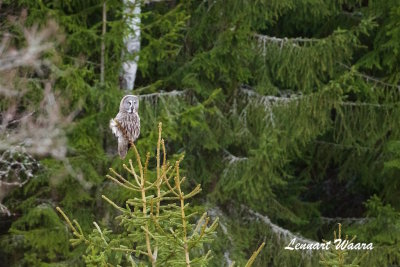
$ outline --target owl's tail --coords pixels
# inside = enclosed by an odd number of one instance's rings
[[[121,136],[121,137],[118,138],[118,152],[121,159],[124,159],[127,153],[128,149],[128,144],[129,144],[127,140],[125,140],[125,138]]]

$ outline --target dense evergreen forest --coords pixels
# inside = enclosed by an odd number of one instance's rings
[[[187,266],[188,261],[171,260],[176,256],[193,248],[191,266],[244,266],[250,258],[255,266],[400,266],[400,1],[396,0],[145,0],[2,0],[0,7],[0,266],[152,266],[157,258],[166,266]],[[108,125],[117,113],[121,98],[127,94],[139,95],[142,133],[125,159],[120,159],[117,152],[117,142]],[[170,210],[154,221],[154,229],[149,226],[152,221],[137,210],[147,199],[137,200],[145,176],[157,177],[148,187],[156,192],[169,166],[163,156],[164,150],[176,176],[170,191],[189,206],[169,205]],[[316,251],[293,251],[284,249],[294,237],[303,244],[332,239],[339,222],[342,236],[356,237],[355,242],[374,243],[374,250],[348,251],[347,255]],[[130,158],[141,172],[137,185],[110,179],[129,169]],[[123,74],[126,62],[137,63],[136,77],[128,83]],[[187,243],[186,232],[194,230],[197,244]],[[157,216],[161,198],[148,197],[150,210],[157,203]],[[130,37],[141,41],[132,49],[126,46]],[[149,240],[158,244],[154,250],[145,250]],[[179,222],[184,210],[191,216]],[[158,122],[162,123],[162,141],[159,135]],[[119,246],[119,250],[110,249],[111,245]],[[254,251],[260,252],[256,258],[252,257]],[[175,198],[162,195],[168,201]],[[128,243],[135,247],[122,247]]]

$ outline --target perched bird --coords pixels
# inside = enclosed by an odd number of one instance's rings
[[[127,95],[122,98],[120,103],[119,112],[115,118],[111,120],[109,126],[113,133],[118,139],[118,152],[121,158],[124,159],[129,148],[131,143],[135,142],[139,136],[140,132],[140,118],[138,113],[139,103],[139,98],[134,95]]]

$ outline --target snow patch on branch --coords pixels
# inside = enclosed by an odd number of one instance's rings
[[[300,94],[287,94],[281,97],[265,95],[261,95],[254,91],[242,86],[238,92],[246,97],[247,97],[252,104],[258,104],[263,106],[266,113],[266,121],[269,121],[274,128],[275,126],[275,120],[274,115],[272,109],[273,106],[280,106],[287,105],[293,102],[297,102],[305,97]]]
[[[248,207],[244,205],[241,205],[242,209],[245,210],[251,215],[258,220],[267,225],[271,228],[272,232],[273,232],[279,237],[283,237],[286,239],[291,240],[294,238],[300,242],[302,243],[313,244],[317,242],[295,234],[290,231],[279,226],[271,222],[271,220],[266,216],[254,211]]]
[[[4,198],[15,188],[24,186],[34,175],[34,173],[40,166],[39,164],[33,157],[26,153],[24,153],[14,147],[12,147],[2,152],[0,159],[0,213],[5,213],[10,217],[11,213],[6,206],[1,203]]]
[[[140,95],[138,96],[141,101],[144,101],[153,106],[157,106],[159,101],[162,103],[165,108],[164,112],[166,112],[170,118],[170,116],[172,116],[166,105],[167,99],[171,99],[173,101],[177,101],[178,97],[181,97],[186,95],[187,91],[185,90],[182,91],[174,90],[173,91],[167,92],[162,91],[155,93]],[[177,105],[179,105],[178,102]]]
[[[245,161],[249,159],[246,157],[239,157],[235,156],[228,151],[229,150],[224,149],[225,158],[224,159],[226,162],[227,160],[229,165],[234,164],[238,162]]]
[[[164,97],[176,97],[185,95],[188,92],[185,90],[180,91],[176,90],[172,90],[174,91],[167,92],[161,91],[157,93],[153,93],[149,94],[139,95],[139,99],[143,100],[147,100],[155,98]]]
[[[224,151],[223,151],[225,155],[224,157],[224,161],[228,163],[227,164],[224,169],[222,173],[222,178],[226,179],[230,173],[230,171],[232,175],[230,176],[235,177],[241,177],[237,173],[239,170],[243,165],[242,163],[246,163],[248,159],[247,157],[239,157],[235,156],[228,151],[229,150],[224,149]]]
[[[282,50],[284,46],[288,46],[296,48],[298,48],[305,45],[306,44],[312,44],[316,43],[320,41],[319,39],[309,38],[298,37],[296,38],[288,38],[286,37],[282,38],[271,36],[259,34],[254,34],[255,39],[258,41],[258,44],[262,51],[263,56],[266,56],[266,49],[268,44],[273,44],[280,47],[280,50]]]
[[[248,213],[251,217],[250,219],[254,219],[259,221],[268,226],[275,235],[279,238],[284,238],[285,242],[294,238],[301,243],[312,244],[316,243],[316,241],[308,239],[297,234],[292,233],[292,232],[277,225],[271,222],[271,220],[266,216],[254,211],[248,207],[244,205],[240,205],[240,208],[244,211]],[[208,213],[211,217],[219,217],[219,224],[223,234],[227,237],[230,242],[232,249],[235,245],[233,239],[230,235],[226,226],[223,222],[223,218],[226,218],[226,216],[222,210],[217,206],[209,210]],[[230,249],[224,252],[224,259],[229,267],[233,262],[230,257]],[[309,255],[313,251],[305,251],[304,256]]]
[[[295,46],[300,44],[307,43],[315,43],[320,41],[319,39],[309,38],[298,37],[294,38],[288,38],[286,37],[282,38],[271,36],[259,34],[254,34],[254,35],[260,42],[265,43],[269,42],[271,43],[275,43],[281,45],[290,44]]]
[[[285,96],[280,97],[274,96],[265,95],[261,95],[254,91],[244,87],[240,87],[240,92],[245,95],[252,98],[257,98],[259,102],[265,104],[263,105],[281,104],[285,104],[302,99],[304,96],[300,94],[288,94]]]

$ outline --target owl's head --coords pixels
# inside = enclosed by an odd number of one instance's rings
[[[129,113],[138,112],[139,106],[139,100],[138,96],[132,95],[127,95],[123,97],[120,103],[120,111]]]

